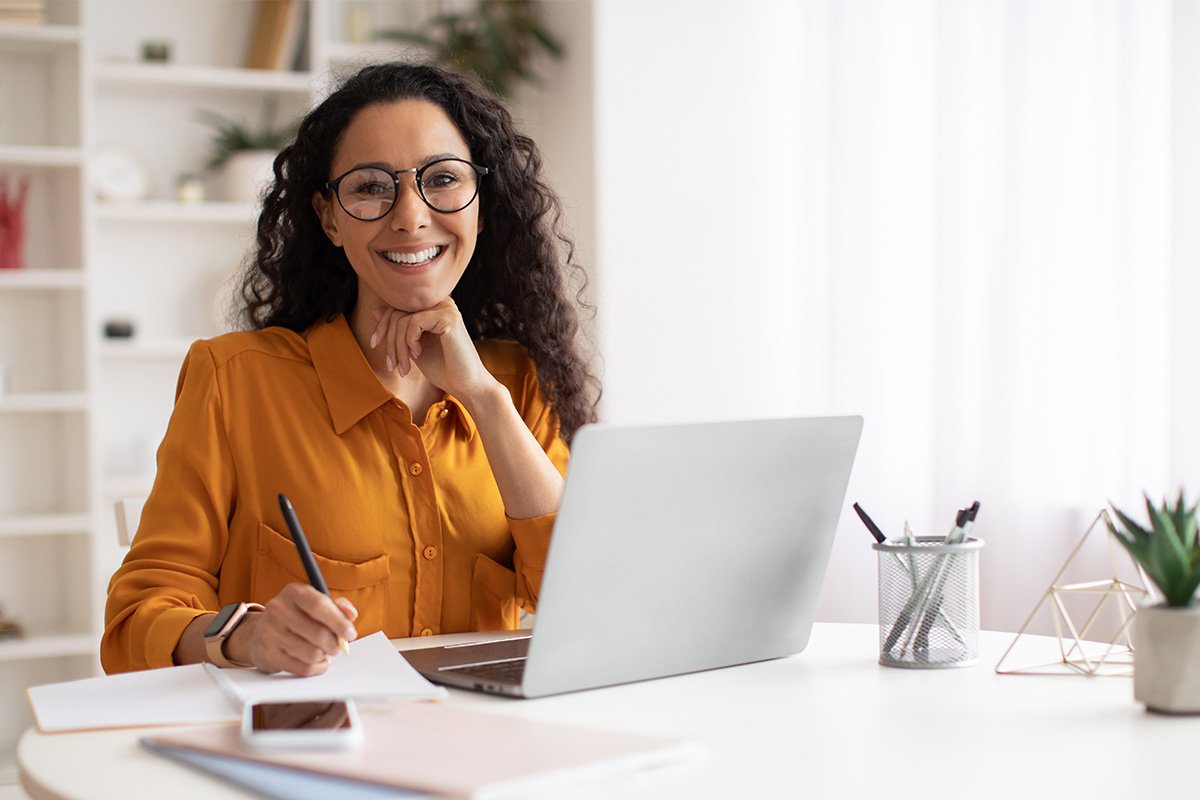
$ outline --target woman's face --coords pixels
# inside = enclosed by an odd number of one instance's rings
[[[450,214],[434,211],[420,198],[413,173],[400,174],[400,185],[395,204],[383,218],[366,222],[349,216],[332,193],[317,192],[312,200],[325,232],[334,245],[343,249],[358,278],[358,311],[369,311],[381,303],[410,313],[426,309],[447,298],[463,274],[473,254],[480,226],[478,197],[463,210]],[[395,171],[417,168],[441,158],[455,157],[471,161],[471,152],[456,126],[440,107],[425,100],[405,100],[368,106],[359,111],[343,132],[334,154],[329,180],[358,167],[369,165]]]

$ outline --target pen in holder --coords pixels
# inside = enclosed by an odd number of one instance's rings
[[[984,544],[980,539],[969,538],[952,544],[941,537],[921,536],[907,542],[887,541],[872,545],[878,553],[880,664],[890,666],[912,668],[936,668],[970,666],[978,662],[979,601],[978,578],[978,556]]]

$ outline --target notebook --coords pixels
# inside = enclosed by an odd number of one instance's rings
[[[372,785],[387,797],[386,789],[414,790],[444,796],[489,800],[545,792],[559,792],[573,784],[631,770],[692,761],[704,752],[698,744],[683,740],[602,730],[494,714],[437,703],[404,703],[359,707],[364,735],[362,745],[354,750],[296,750],[248,747],[241,739],[237,725],[196,728],[143,738],[142,746],[247,785],[270,797],[298,798],[312,795],[286,793],[297,777],[318,776],[329,790],[327,797],[350,796],[350,784],[360,783],[355,794],[366,794]],[[230,759],[243,762],[235,775]],[[194,754],[219,758],[197,759]]]
[[[535,697],[681,674],[792,655],[806,647],[862,427],[862,417],[846,416],[651,426],[589,425],[576,432],[563,499],[557,516],[532,633],[500,641],[409,650],[401,653],[420,673],[436,683],[510,696]]]
[[[270,675],[247,669],[221,669],[207,663],[148,670],[31,687],[26,691],[39,730],[44,733],[107,728],[206,723],[239,719],[244,702],[252,700],[294,700],[348,697],[360,700],[393,699],[427,700],[444,698],[446,691],[421,678],[398,653],[381,631],[349,644],[349,653],[333,657],[327,672],[318,676],[301,678],[284,673]]]

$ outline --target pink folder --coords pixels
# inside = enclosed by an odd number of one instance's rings
[[[479,800],[506,797],[535,790],[550,789],[629,770],[691,760],[700,754],[700,746],[686,741],[612,732],[475,711],[438,703],[397,703],[359,707],[364,733],[363,745],[353,750],[309,751],[251,748],[242,743],[238,725],[193,728],[146,738],[148,743],[234,757],[285,768],[397,788]]]

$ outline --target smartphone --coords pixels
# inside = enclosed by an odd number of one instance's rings
[[[354,703],[350,700],[330,700],[326,701],[254,702],[246,704],[243,715],[242,734],[245,742],[253,746],[299,748],[348,748],[359,744],[362,739],[362,730]]]

